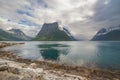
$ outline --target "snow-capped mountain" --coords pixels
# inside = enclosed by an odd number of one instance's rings
[[[101,40],[110,40],[108,41],[113,40],[120,40],[120,26],[117,26],[115,27],[103,28],[99,31],[98,32],[93,38],[92,40],[98,41]]]
[[[24,40],[30,40],[30,36],[29,38],[24,32],[19,29],[11,29],[7,31],[15,36],[20,38]]]
[[[1,40],[4,41],[17,41],[30,40],[30,38],[24,34],[21,30],[17,29],[11,29],[7,31],[2,29],[0,29],[0,42]]]
[[[120,30],[120,26],[116,27],[103,28],[97,33],[97,36],[104,35],[112,31],[116,30]]]
[[[18,36],[25,36],[25,34],[19,29],[11,29],[7,31],[10,31],[8,32],[14,34]]]

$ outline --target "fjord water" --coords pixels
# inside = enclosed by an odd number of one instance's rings
[[[48,60],[57,61],[55,62],[60,63],[75,66],[83,66],[90,67],[94,68],[95,67],[107,69],[116,70],[120,70],[120,42],[106,42],[104,41],[100,42],[88,41],[83,41],[69,42],[63,41],[61,42],[23,42],[26,44],[21,45],[17,45],[9,47],[3,48],[3,50],[11,51],[15,53],[19,56],[23,58],[31,59],[36,60]]]

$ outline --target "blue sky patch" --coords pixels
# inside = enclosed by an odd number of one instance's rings
[[[24,19],[23,19],[19,21],[19,24],[22,24],[30,26],[41,26],[39,25],[34,23],[28,20]]]
[[[17,13],[22,15],[25,14],[28,16],[32,17],[34,16],[30,13],[26,11],[21,10],[17,10]]]
[[[40,4],[42,7],[47,8],[48,8],[48,6],[45,2],[44,0],[37,0],[38,4]]]

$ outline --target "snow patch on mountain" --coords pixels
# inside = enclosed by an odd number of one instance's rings
[[[96,36],[104,35],[112,31],[116,30],[120,30],[120,25],[118,26],[106,28],[101,29],[97,34]]]

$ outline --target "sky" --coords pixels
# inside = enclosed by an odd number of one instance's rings
[[[70,30],[70,31],[76,38],[85,40],[89,40],[102,28],[111,27],[120,25],[120,0],[0,0],[0,28],[7,30],[13,28],[21,29],[24,33],[32,37],[34,37],[40,30],[43,24],[46,23],[59,22],[59,24],[66,28]]]

